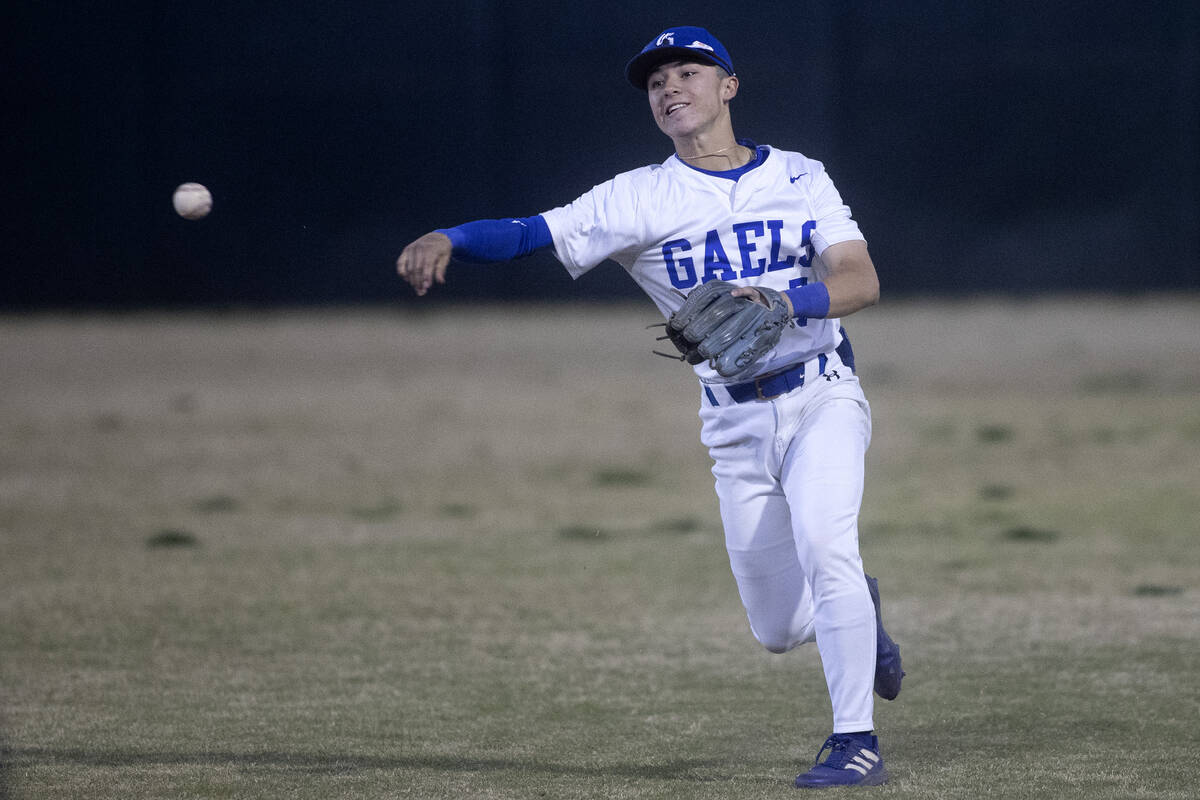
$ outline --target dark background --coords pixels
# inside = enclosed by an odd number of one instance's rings
[[[1196,2],[963,3],[844,0],[768,4],[599,2],[296,2],[287,3],[38,3],[12,10],[3,74],[8,168],[0,306],[8,309],[380,302],[415,303],[392,266],[404,244],[429,229],[478,218],[529,215],[564,203],[618,172],[668,157],[671,143],[655,128],[643,96],[624,82],[623,64],[662,29],[679,23],[707,26],[729,47],[742,84],[733,108],[737,134],[824,160],[869,241],[886,294],[1200,289],[1200,13]],[[462,265],[424,302],[483,297],[628,297],[639,291],[611,262],[573,283],[549,252],[509,265]],[[171,192],[184,180],[205,183],[215,195],[215,211],[203,222],[182,221],[171,208]]]

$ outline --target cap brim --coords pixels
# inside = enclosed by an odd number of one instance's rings
[[[699,49],[674,46],[664,46],[642,53],[630,60],[625,69],[626,77],[635,88],[643,91],[647,89],[646,83],[649,75],[656,67],[663,63],[677,61],[693,61],[709,64],[730,71],[729,65],[722,63],[714,54]]]

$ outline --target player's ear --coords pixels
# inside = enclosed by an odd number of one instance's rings
[[[739,86],[739,79],[735,76],[729,76],[724,79],[721,91],[722,100],[726,102],[730,101],[736,96]]]

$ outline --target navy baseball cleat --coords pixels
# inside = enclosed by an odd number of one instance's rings
[[[880,604],[880,598],[877,580],[866,575],[867,585],[875,608],[877,621],[877,660],[875,673],[874,690],[882,698],[889,701],[895,699],[901,691],[901,683],[905,673],[902,668],[899,646],[892,640],[883,627]]]
[[[795,777],[795,788],[824,788],[842,786],[874,786],[884,784],[889,778],[878,750],[878,737],[868,734],[835,734],[828,738],[817,755],[816,762],[827,749],[831,753],[823,763],[817,763],[807,772]]]

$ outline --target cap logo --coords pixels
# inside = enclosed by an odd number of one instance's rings
[[[715,52],[713,47],[701,41],[696,40],[686,47],[690,48],[700,48],[711,52]]]
[[[674,45],[674,32],[665,32],[659,36],[655,43],[656,46],[662,46],[665,44]]]

